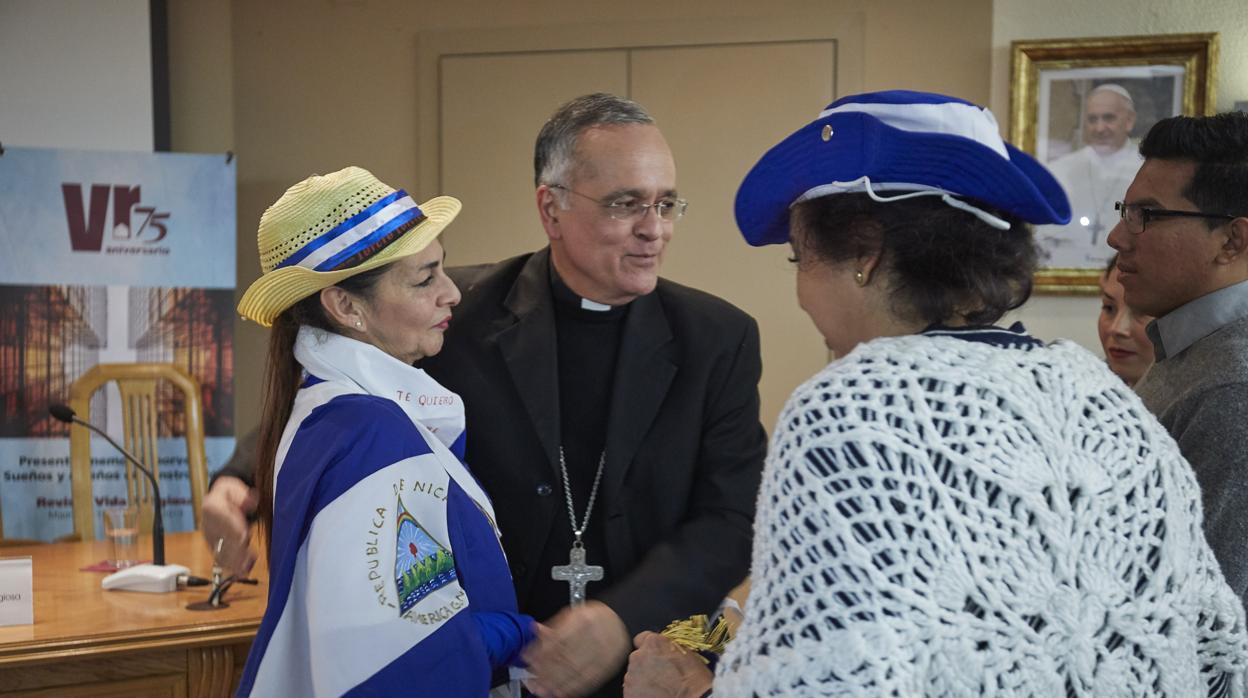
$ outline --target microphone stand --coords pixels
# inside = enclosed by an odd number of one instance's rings
[[[73,409],[63,404],[52,404],[49,409],[50,414],[59,421],[80,425],[102,436],[148,478],[153,488],[154,508],[152,533],[153,543],[153,564],[141,564],[123,569],[103,579],[100,585],[106,590],[114,589],[156,593],[177,591],[179,580],[188,580],[190,571],[186,566],[165,563],[164,533],[162,507],[162,502],[156,477],[131,454],[100,429],[76,416]]]
[[[106,433],[93,425],[75,416],[73,422],[84,426],[101,436],[128,459],[149,481],[153,489],[153,506],[154,510],[152,528],[153,564],[160,566],[165,565],[165,547],[162,505],[162,501],[158,481],[150,471]]]

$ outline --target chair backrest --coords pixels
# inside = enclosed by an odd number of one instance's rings
[[[186,417],[185,435],[189,467],[189,475],[195,528],[200,527],[200,511],[207,481],[202,405],[199,385],[193,377],[176,365],[164,363],[125,363],[121,364],[96,364],[70,386],[70,407],[84,419],[90,422],[90,399],[94,392],[108,382],[116,382],[121,395],[124,439],[123,445],[160,480],[156,441],[158,435],[156,389],[158,380],[167,380],[183,393]],[[83,540],[93,540],[95,536],[94,500],[91,474],[90,432],[82,427],[71,429],[71,470],[73,501],[74,531]],[[139,521],[143,531],[150,531],[152,519],[152,491],[146,477],[127,461],[125,465],[127,491],[130,503],[140,509]],[[167,497],[166,488],[162,488],[162,496]]]

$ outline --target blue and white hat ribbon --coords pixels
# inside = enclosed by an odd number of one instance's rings
[[[755,246],[788,242],[788,215],[790,206],[808,199],[844,193],[865,192],[876,201],[887,202],[921,196],[940,196],[948,205],[963,210],[1000,229],[1008,229],[1009,223],[984,208],[995,208],[1032,223],[1064,223],[1070,220],[1070,207],[1062,187],[1042,165],[1001,138],[997,122],[990,111],[965,101],[937,94],[906,91],[889,91],[844,97],[828,106],[816,119],[768,151],[746,176],[736,196],[736,220],[747,242]],[[878,192],[899,192],[891,197]]]
[[[327,232],[313,239],[275,266],[281,268],[295,265],[316,271],[329,271],[373,245],[408,222],[424,218],[424,214],[412,198],[404,190],[397,190],[374,203]]]

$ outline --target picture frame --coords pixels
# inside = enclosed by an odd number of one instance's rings
[[[1072,222],[1064,226],[1034,226],[1042,261],[1034,279],[1036,292],[1055,294],[1099,294],[1099,278],[1114,251],[1105,242],[1118,218],[1112,204],[1122,199],[1141,161],[1137,143],[1158,120],[1175,115],[1213,115],[1218,54],[1218,33],[1183,34],[1013,41],[1011,48],[1010,141],[1049,168],[1068,193],[1072,207]]]

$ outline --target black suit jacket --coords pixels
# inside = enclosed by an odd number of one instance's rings
[[[659,629],[673,620],[712,611],[727,592],[748,574],[754,508],[767,441],[759,420],[758,382],[761,372],[758,329],[752,318],[720,298],[661,279],[655,291],[633,301],[622,332],[606,437],[606,463],[595,516],[605,516],[606,558],[615,582],[611,589],[590,591],[619,615],[631,633]],[[463,294],[441,352],[419,365],[465,400],[468,433],[466,461],[492,498],[519,599],[525,599],[535,584],[567,584],[550,579],[550,569],[536,569],[559,507],[564,507],[558,464],[559,416],[554,309],[549,277],[549,249],[488,265],[450,269]]]

